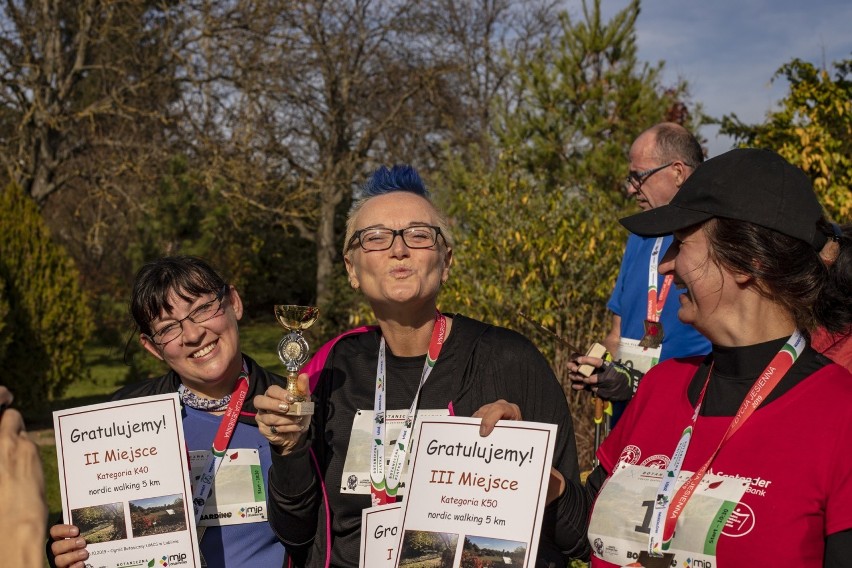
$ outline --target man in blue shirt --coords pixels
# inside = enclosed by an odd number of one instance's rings
[[[593,357],[581,357],[568,365],[574,389],[589,388],[604,400],[626,402],[614,405],[612,426],[637,388],[639,380],[650,367],[665,359],[704,354],[710,352],[710,343],[691,326],[681,323],[677,316],[679,297],[686,290],[677,290],[671,278],[658,275],[657,268],[673,237],[646,238],[631,234],[628,239],[619,274],[607,307],[612,313],[611,331],[602,342],[606,349],[621,365],[602,368],[603,360]],[[696,138],[679,124],[665,122],[655,125],[639,135],[632,145],[629,154],[630,171],[626,181],[626,192],[635,198],[640,208],[646,211],[668,204],[688,177],[703,160],[703,152]],[[577,372],[578,366],[585,363],[597,367],[599,372],[587,378]]]

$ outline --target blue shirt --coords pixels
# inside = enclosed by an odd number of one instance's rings
[[[200,544],[200,550],[206,561],[209,568],[220,568],[250,566],[278,568],[285,564],[285,548],[272,531],[268,522],[260,522],[216,527],[207,527]],[[191,450],[210,450],[215,435],[223,417],[183,406],[183,425],[187,447]],[[259,432],[258,428],[238,422],[229,445],[229,450],[244,448],[258,450],[265,488],[268,497],[268,472],[271,465],[270,447],[266,439]]]
[[[656,239],[655,237],[647,238],[631,234],[628,239],[615,287],[607,305],[608,309],[621,317],[620,337],[639,340],[644,336],[644,322],[647,316],[648,273],[651,255]],[[677,316],[679,305],[679,296],[687,290],[678,290],[672,283],[661,316],[661,321],[664,333],[660,361],[672,358],[706,354],[711,350],[711,343],[690,325],[682,323]],[[662,259],[672,241],[672,235],[664,237],[658,261]],[[658,293],[662,287],[664,276],[658,274]]]

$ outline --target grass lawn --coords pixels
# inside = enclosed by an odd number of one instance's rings
[[[283,375],[285,372],[285,368],[278,358],[277,351],[277,346],[286,331],[275,322],[262,322],[241,326],[241,345],[243,352],[253,358],[262,366],[273,372]],[[315,339],[311,344],[314,349],[319,347]]]

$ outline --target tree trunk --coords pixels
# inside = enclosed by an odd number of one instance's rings
[[[336,259],[336,248],[334,224],[336,213],[336,208],[340,198],[334,199],[334,189],[326,187],[321,191],[324,196],[320,204],[320,213],[316,236],[317,271],[316,275],[316,305],[325,310],[330,308],[329,304],[333,297],[332,280],[334,273],[334,263]]]

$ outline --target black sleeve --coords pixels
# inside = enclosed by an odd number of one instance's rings
[[[497,385],[495,395],[519,405],[524,420],[558,425],[552,466],[562,474],[567,485],[562,496],[544,510],[539,556],[553,557],[552,550],[567,558],[586,558],[590,549],[587,537],[589,510],[588,496],[580,482],[576,444],[572,418],[565,394],[547,361],[534,345],[521,335],[505,330],[494,329],[494,337],[484,339],[491,348],[481,350],[475,357]],[[487,353],[488,361],[481,359]]]
[[[593,503],[603,484],[609,475],[601,465],[597,465],[589,475],[586,480],[585,487],[591,503]]]
[[[546,508],[542,530],[545,532],[545,527],[552,527],[553,541],[562,548],[562,553],[572,558],[588,560],[590,549],[587,536],[587,524],[590,508],[589,496],[580,483],[566,480],[566,485],[564,493]]]
[[[852,528],[829,535],[826,539],[825,547],[824,568],[847,568],[850,564],[850,559],[852,559]]]
[[[270,526],[281,542],[285,544],[289,552],[299,548],[307,548],[313,541],[317,531],[319,510],[322,500],[321,487],[311,461],[308,443],[303,447],[283,457],[272,450],[272,464],[269,474],[269,493],[268,502]]]

